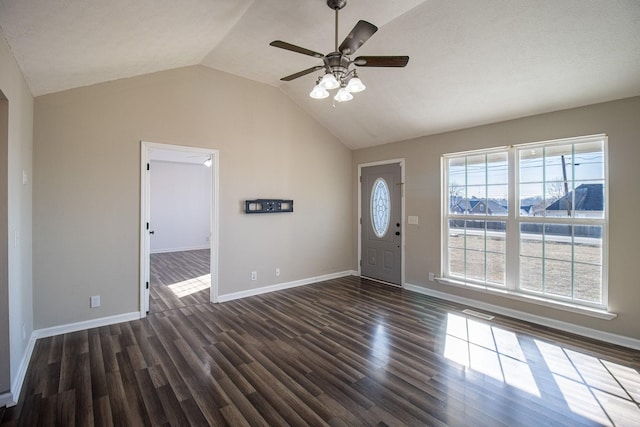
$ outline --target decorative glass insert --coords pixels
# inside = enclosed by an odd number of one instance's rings
[[[387,233],[389,226],[391,205],[389,188],[386,182],[383,178],[379,177],[374,182],[371,193],[371,219],[374,232],[378,238],[382,238]]]

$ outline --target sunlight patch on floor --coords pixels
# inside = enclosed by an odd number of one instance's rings
[[[211,282],[211,274],[207,274],[197,277],[193,278],[180,282],[175,283],[167,286],[178,298],[181,298],[206,289],[210,288]]]
[[[444,356],[449,359],[494,379],[500,381],[536,396],[540,398],[540,391],[515,334],[486,323],[455,314],[449,312],[447,320],[447,328],[445,341]]]
[[[520,344],[517,334],[495,326],[489,322],[477,320],[455,313],[448,313],[444,350],[444,357],[495,380],[502,382],[540,398],[554,390],[563,396],[558,405],[565,405],[572,412],[602,425],[640,426],[640,374],[637,370],[566,348],[550,342],[534,339],[531,346],[527,343]]]
[[[585,417],[605,425],[614,425],[618,426],[631,425],[635,426],[640,425],[640,408],[638,407],[640,394],[640,375],[636,370],[575,351],[563,348],[556,345],[538,340],[534,340],[565,399],[572,411]]]

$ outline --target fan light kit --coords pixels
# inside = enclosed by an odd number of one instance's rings
[[[352,93],[362,92],[366,87],[359,78],[355,69],[350,69],[351,65],[363,67],[405,67],[409,60],[409,56],[360,56],[351,61],[350,57],[379,29],[374,25],[361,19],[338,47],[338,20],[339,10],[346,6],[346,0],[327,0],[327,6],[335,11],[335,51],[326,55],[278,40],[271,42],[271,46],[315,57],[323,60],[323,65],[318,65],[282,78],[281,81],[290,81],[324,68],[325,74],[317,79],[316,84],[310,94],[310,98],[319,99],[327,98],[330,94],[329,90],[338,89],[334,97],[335,102],[343,102],[353,99]]]

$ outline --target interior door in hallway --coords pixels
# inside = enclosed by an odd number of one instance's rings
[[[361,275],[370,278],[394,284],[401,285],[402,233],[401,226],[402,222],[401,201],[401,163],[393,163],[366,167],[361,169],[361,270]]]

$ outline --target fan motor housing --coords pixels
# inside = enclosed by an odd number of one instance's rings
[[[335,10],[339,10],[346,6],[347,1],[345,0],[327,0],[327,4],[331,9]]]
[[[350,62],[349,57],[338,52],[333,52],[325,56],[324,60],[326,65],[331,71],[334,74],[346,75]]]

